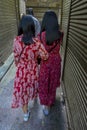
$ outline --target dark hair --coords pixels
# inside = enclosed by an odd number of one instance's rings
[[[60,39],[61,35],[61,32],[59,31],[59,27],[56,13],[53,11],[46,11],[48,12],[44,12],[46,13],[44,14],[41,26],[40,39],[41,37],[41,33],[44,31],[46,31],[46,44],[51,45],[52,45],[53,42],[59,39]]]
[[[20,21],[19,26],[18,35],[19,35],[23,34],[22,41],[23,41],[25,45],[29,45],[29,44],[33,43],[33,39],[31,38],[35,37],[35,27],[34,22],[31,16],[29,15],[25,15],[25,17],[24,15]]]
[[[18,28],[18,35],[19,37],[22,33],[23,35],[22,24],[22,20],[24,16],[24,14],[20,20]]]
[[[34,16],[33,9],[34,8],[28,8],[27,10],[27,14]]]

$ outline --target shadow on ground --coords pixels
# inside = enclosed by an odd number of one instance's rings
[[[67,130],[67,122],[66,118],[65,107],[62,103],[59,96],[61,94],[58,94],[55,102],[55,105],[51,107],[50,114],[48,116],[44,116],[42,109],[42,106],[40,104],[38,99],[36,100],[35,101],[33,108],[31,109],[31,113],[30,118],[28,122],[24,122],[23,119],[23,114],[21,109],[20,108],[18,109],[12,109],[11,106],[12,95],[13,85],[13,80],[12,80],[4,86],[1,86],[2,89],[0,91],[0,130]],[[60,93],[59,89],[58,92],[59,93]],[[32,106],[32,102],[30,105]]]
[[[59,97],[56,101],[54,107],[53,105],[50,111],[50,114],[48,116],[44,116],[42,108],[38,102],[39,101],[35,101],[34,106],[31,111],[31,113],[30,118],[28,122],[20,122],[20,118],[17,118],[17,119],[13,125],[11,129],[12,130],[66,130],[66,121],[64,113],[65,113],[64,107],[60,101]]]

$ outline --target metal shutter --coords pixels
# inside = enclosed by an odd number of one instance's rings
[[[62,16],[62,27],[64,32],[63,45],[64,51],[66,47],[66,40],[67,34],[68,22],[69,18],[70,4],[70,0],[66,0],[63,2],[63,5],[62,9],[63,7]]]
[[[67,32],[68,28],[68,26],[69,22],[68,24],[69,19],[70,5],[71,1],[70,3],[71,0],[63,0],[65,1],[62,0],[61,4],[62,2],[62,15],[61,13],[62,20],[61,21],[62,25],[62,29],[64,33],[63,42],[61,49],[62,49],[62,68],[63,68],[64,64],[65,54],[66,48],[67,36],[68,30]],[[62,69],[62,73],[63,73],[63,69]]]
[[[12,51],[13,38],[16,33],[17,29],[17,23],[16,16],[17,18],[16,13],[16,7],[15,2],[17,1],[13,0],[1,0],[0,3],[0,64],[1,66],[11,53]]]
[[[86,99],[87,91],[87,0],[81,0],[83,1],[77,0],[71,0],[70,13],[69,20],[68,25],[69,23],[67,39],[66,54],[63,79],[64,84],[66,92],[66,96],[67,96],[70,113],[71,121],[72,128],[75,130],[86,130],[87,128],[87,124],[86,126],[87,120],[87,110],[86,106],[87,102]]]

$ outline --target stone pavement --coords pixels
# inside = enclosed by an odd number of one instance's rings
[[[0,82],[2,79],[9,69],[13,62],[13,53],[12,53],[5,62],[1,67],[0,65]]]
[[[50,114],[48,116],[44,116],[42,109],[42,107],[39,103],[39,100],[37,99],[34,104],[34,107],[32,108],[30,118],[28,122],[24,122],[23,119],[23,114],[21,109],[20,108],[16,109],[12,109],[11,107],[12,93],[13,88],[13,84],[15,73],[15,67],[13,63],[9,70],[3,78],[0,83],[0,130],[67,130],[67,121],[66,116],[65,107],[62,103],[61,98],[61,89],[60,87],[57,91],[57,94],[55,104],[51,109]],[[32,106],[32,101],[30,104],[31,108]]]

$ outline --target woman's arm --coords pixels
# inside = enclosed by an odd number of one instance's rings
[[[19,44],[18,45],[18,41],[17,37],[16,37],[13,42],[13,50],[14,56],[14,60],[16,67],[18,65],[18,61],[20,53],[21,48]]]
[[[42,60],[47,60],[49,56],[49,55],[44,46],[42,45],[44,44],[40,44],[39,50],[39,54]]]

